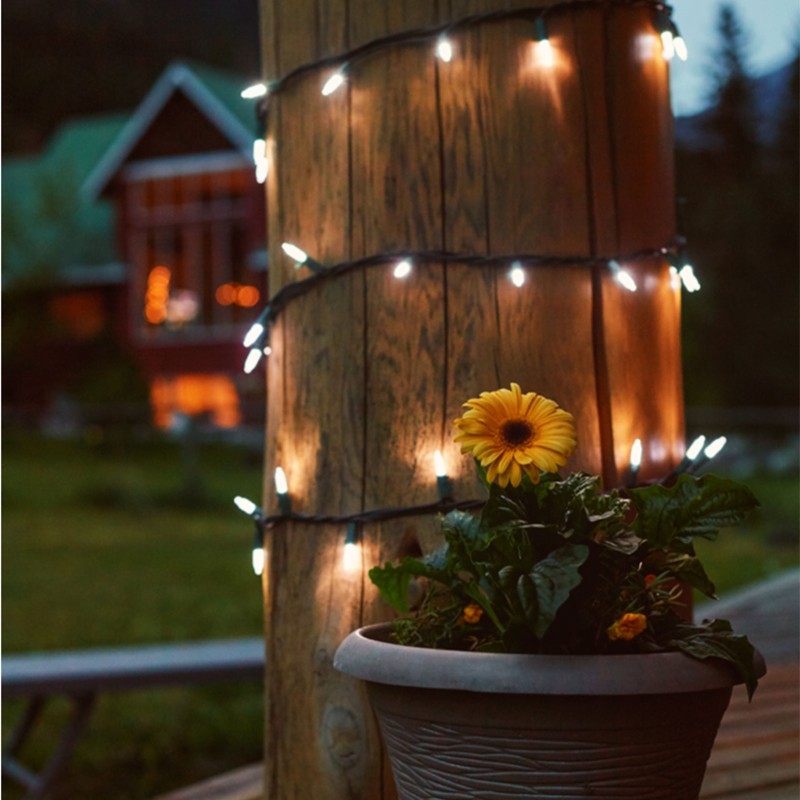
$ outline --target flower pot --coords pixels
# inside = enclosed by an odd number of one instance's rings
[[[546,798],[550,800],[601,798],[648,800],[696,800],[716,732],[738,678],[728,663],[716,660],[697,661],[681,653],[568,656],[503,654],[437,650],[402,646],[389,642],[389,624],[365,627],[347,636],[335,654],[334,667],[365,682],[389,755],[400,800],[499,800],[503,798]]]

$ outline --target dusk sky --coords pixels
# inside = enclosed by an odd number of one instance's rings
[[[705,108],[710,85],[708,76],[712,55],[718,44],[716,26],[721,0],[671,0],[674,19],[688,45],[690,59],[686,62],[673,61],[672,86],[673,108],[676,116],[694,113]],[[800,0],[729,0],[745,30],[748,40],[748,64],[756,74],[767,72],[790,61],[800,37]]]

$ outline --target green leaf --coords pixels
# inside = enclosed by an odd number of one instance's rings
[[[672,544],[675,539],[686,541],[696,536],[713,539],[720,528],[740,523],[750,511],[758,506],[758,501],[748,488],[734,481],[707,474],[700,478],[689,475],[681,475],[676,483],[670,488],[656,484],[629,491],[637,511],[634,529],[640,537],[647,540],[653,547],[664,548]]]
[[[579,569],[589,555],[589,548],[585,545],[568,545],[552,552],[548,556],[537,563],[530,575],[532,581],[536,588],[537,612],[534,634],[540,639],[545,635],[561,606],[567,599],[570,593],[582,580]]]
[[[369,572],[369,577],[387,603],[400,612],[408,612],[408,589],[410,581],[415,577],[423,577],[444,582],[448,581],[449,577],[447,572],[428,565],[415,558],[407,557],[398,566],[387,562],[384,567],[373,567]]]
[[[671,553],[662,561],[663,567],[671,571],[674,576],[682,580],[711,598],[717,598],[715,586],[706,573],[699,559],[693,555],[681,553]]]
[[[520,604],[522,612],[531,629],[536,630],[538,619],[538,610],[539,606],[538,601],[537,587],[531,575],[527,574],[523,574],[518,577],[516,588],[516,594]]]
[[[739,674],[747,687],[748,696],[751,700],[758,683],[754,658],[755,650],[745,635],[735,635],[729,622],[725,620],[715,620],[701,625],[677,625],[673,635],[673,640],[669,643],[669,647],[674,647],[695,658],[701,659],[712,658],[720,658],[732,664]]]

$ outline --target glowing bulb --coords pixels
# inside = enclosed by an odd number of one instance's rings
[[[726,444],[727,440],[726,436],[721,436],[714,440],[705,448],[704,453],[705,457],[709,459],[713,458],[723,449]]]
[[[698,291],[702,287],[694,272],[692,265],[686,263],[681,269],[678,274],[686,290],[691,293]]]
[[[327,80],[323,86],[321,92],[325,96],[330,95],[343,85],[345,80],[343,71],[339,70],[331,75]]]
[[[670,30],[665,30],[660,33],[662,44],[662,55],[665,61],[672,61],[676,51],[673,34]]]
[[[234,503],[239,510],[248,515],[251,516],[256,512],[258,508],[254,502],[242,496],[236,496],[234,499]]]
[[[351,572],[357,569],[361,563],[361,540],[360,525],[354,522],[350,522],[347,528],[343,556],[343,567],[347,572]]]
[[[438,41],[436,49],[436,54],[443,62],[450,62],[453,55],[453,49],[448,37],[442,36]]]
[[[272,352],[272,348],[268,345],[263,348],[263,353],[265,356],[269,356]]]
[[[281,466],[275,468],[274,476],[275,488],[278,495],[288,495],[288,485],[285,473]]]
[[[300,264],[304,264],[308,259],[308,255],[305,251],[293,244],[284,241],[281,246],[282,250],[290,257]]]
[[[629,272],[621,268],[619,264],[615,260],[611,260],[608,262],[616,281],[629,291],[633,292],[637,291],[637,285],[635,280]]]
[[[353,542],[349,542],[344,545],[343,562],[344,571],[351,572],[355,571],[361,562],[361,548],[360,544]]]
[[[519,262],[514,262],[509,273],[510,281],[518,288],[524,285],[526,278],[525,273]]]
[[[266,557],[266,553],[264,547],[254,547],[252,550],[252,565],[255,575],[260,576],[262,575],[265,567]]]
[[[642,457],[642,443],[640,439],[636,437],[631,447],[629,462],[631,470],[635,473],[641,465]]]
[[[268,93],[268,87],[263,83],[257,83],[248,87],[241,92],[240,95],[243,99],[252,99],[264,96]]]
[[[398,263],[393,270],[393,274],[395,278],[402,279],[406,277],[411,273],[412,269],[411,262],[407,260],[403,260]]]
[[[700,454],[705,444],[706,438],[704,435],[700,435],[695,439],[687,450],[685,455],[687,459],[694,461]]]
[[[675,54],[684,62],[688,60],[688,49],[685,41],[682,36],[679,35],[673,38],[673,45]]]
[[[270,171],[270,161],[268,158],[264,158],[256,163],[255,177],[258,184],[262,184],[265,183]]]
[[[266,140],[258,138],[254,140],[253,147],[253,161],[257,163],[266,157]]]
[[[249,352],[246,358],[243,369],[246,375],[252,373],[262,358],[262,350],[259,348],[252,348]]]
[[[544,67],[552,67],[554,64],[554,54],[552,46],[549,39],[545,38],[535,43],[535,60],[538,65]]]
[[[434,454],[434,463],[435,473],[437,477],[445,477],[447,474],[446,466],[444,458],[440,450],[437,449]]]
[[[243,344],[244,347],[251,347],[261,336],[264,332],[265,328],[263,324],[259,322],[255,322],[250,328],[244,337]]]

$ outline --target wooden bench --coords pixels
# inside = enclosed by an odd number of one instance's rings
[[[159,645],[3,656],[2,662],[2,690],[4,699],[28,698],[28,705],[3,750],[2,774],[27,788],[30,800],[43,797],[58,779],[87,723],[97,696],[101,692],[133,690],[147,688],[263,679],[265,659],[264,642],[261,637]],[[72,700],[72,713],[48,762],[38,774],[24,766],[17,757],[34,726],[47,700],[54,696],[66,696]]]

